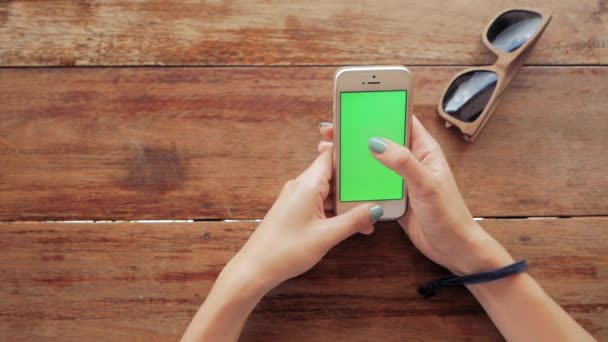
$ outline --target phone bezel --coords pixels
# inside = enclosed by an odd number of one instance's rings
[[[336,71],[334,79],[334,144],[335,178],[334,207],[336,214],[341,214],[363,202],[340,202],[339,198],[340,190],[340,126],[340,92],[405,90],[407,98],[405,140],[405,146],[410,146],[410,135],[412,108],[412,83],[410,71],[405,66],[351,66],[341,68]],[[403,184],[404,193],[403,200],[369,201],[383,206],[384,213],[380,220],[394,220],[403,216],[407,209],[407,185]],[[380,82],[376,84],[368,82]]]

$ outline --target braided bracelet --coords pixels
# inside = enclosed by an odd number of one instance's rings
[[[423,285],[418,288],[418,293],[426,299],[434,296],[439,289],[443,287],[449,287],[478,284],[489,282],[513,275],[519,273],[526,271],[528,268],[528,264],[524,259],[504,267],[495,270],[483,272],[462,276],[453,275],[438,279]]]

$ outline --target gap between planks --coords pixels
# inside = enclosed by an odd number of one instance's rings
[[[126,223],[151,224],[182,223],[215,222],[224,222],[228,223],[239,222],[261,222],[263,219],[180,219],[176,220],[172,219],[160,219],[156,220],[56,220],[34,221],[4,221],[0,220],[0,224],[85,224],[89,223],[94,224],[102,224],[115,223],[119,224]],[[597,218],[608,218],[608,215],[582,215],[578,216],[532,216],[528,217],[514,216],[486,217],[474,217],[474,221],[493,220],[559,220]]]

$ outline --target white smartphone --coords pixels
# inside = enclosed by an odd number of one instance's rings
[[[354,66],[341,68],[335,73],[334,100],[334,159],[336,168],[335,180],[334,207],[337,215],[345,212],[363,202],[372,202],[383,206],[384,213],[380,220],[394,220],[403,216],[407,208],[407,189],[402,177],[378,162],[372,155],[368,146],[370,138],[375,137],[388,139],[409,147],[412,105],[412,82],[409,70],[402,66]]]

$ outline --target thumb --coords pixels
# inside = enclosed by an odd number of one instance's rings
[[[428,172],[412,152],[407,148],[386,139],[374,138],[369,139],[369,147],[372,152],[372,154],[377,160],[403,177],[409,183],[421,186],[425,185],[428,181]]]
[[[371,234],[373,231],[373,224],[380,219],[383,214],[383,208],[379,205],[375,205],[371,203],[359,205],[343,214],[327,219],[323,229],[328,230],[323,234],[328,237],[332,246],[337,244],[355,233]]]

